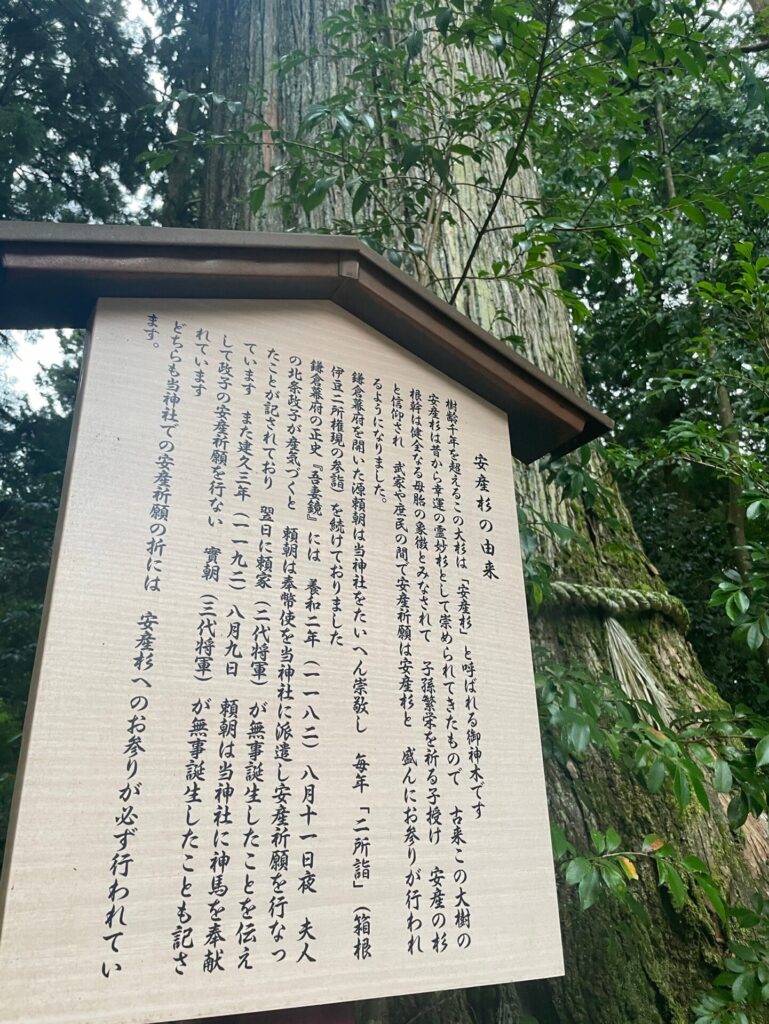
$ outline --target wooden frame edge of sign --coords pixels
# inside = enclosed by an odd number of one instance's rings
[[[0,221],[0,328],[85,327],[97,299],[103,296],[310,299],[329,299],[507,412],[513,455],[527,464],[547,454],[558,457],[607,432],[614,424],[588,402],[552,378],[352,236],[259,233],[239,231]]]

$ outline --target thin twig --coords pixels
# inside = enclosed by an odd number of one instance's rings
[[[514,150],[481,229],[476,238],[449,301],[454,303],[468,275],[486,232],[495,214],[509,181],[516,171],[525,146],[528,132],[534,113],[542,82],[552,23],[556,7],[557,0],[550,1],[535,82],[532,90],[523,125]]]

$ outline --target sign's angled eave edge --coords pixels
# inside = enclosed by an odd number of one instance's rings
[[[614,425],[613,420],[604,414],[585,398],[541,369],[534,363],[481,327],[465,314],[433,292],[422,285],[415,278],[401,270],[363,243],[358,242],[361,260],[369,262],[375,268],[406,288],[431,309],[432,313],[448,318],[457,326],[470,334],[485,347],[496,353],[539,386],[544,386],[555,397],[565,400],[577,410],[585,414],[603,429],[600,433],[611,430]]]
[[[397,267],[355,236],[296,233],[268,233],[214,229],[164,228],[127,225],[66,224],[49,222],[0,221],[0,264],[4,264],[3,247],[29,246],[39,251],[47,247],[102,248],[107,258],[112,248],[136,248],[138,252],[145,249],[195,251],[219,249],[222,259],[237,254],[247,257],[281,255],[299,263],[306,261],[309,274],[313,260],[339,254],[339,277],[358,288],[357,267],[366,266],[378,280],[388,282],[394,293],[400,288],[418,304],[435,324],[434,334],[438,339],[446,328],[460,331],[467,341],[503,361],[546,398],[561,403],[585,419],[585,427],[557,449],[562,454],[612,429],[612,421],[576,392],[538,368],[535,364],[476,324],[471,319]],[[0,290],[5,297],[4,276],[0,272]],[[269,278],[262,263],[261,275]],[[351,272],[354,263],[357,272]]]
[[[87,224],[40,221],[0,220],[0,245],[4,244],[121,245],[149,245],[159,248],[181,246],[194,248],[217,247],[239,250],[244,249],[334,251],[339,249],[360,251],[365,246],[356,236],[320,234],[302,232],[263,232],[227,229],[163,227],[128,224]]]

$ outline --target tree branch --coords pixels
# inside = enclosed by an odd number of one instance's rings
[[[547,17],[534,86],[531,93],[523,124],[512,156],[508,161],[508,165],[480,231],[477,235],[449,301],[455,303],[458,295],[469,273],[478,251],[506,189],[508,182],[516,172],[526,143],[527,136],[543,81],[545,65],[553,18],[558,0],[550,0]]]

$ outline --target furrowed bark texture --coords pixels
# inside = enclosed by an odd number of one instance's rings
[[[357,1007],[361,1024],[679,1024],[689,1020],[693,995],[712,980],[721,935],[716,918],[704,903],[693,900],[677,915],[647,868],[642,868],[636,892],[648,908],[651,928],[609,902],[580,913],[573,889],[560,892],[567,975],[559,980],[376,1001]],[[217,0],[210,17],[210,88],[230,100],[239,100],[291,137],[308,105],[343,89],[345,69],[324,56],[281,77],[273,69],[278,58],[296,49],[325,51],[319,25],[327,15],[350,6],[353,0]],[[765,829],[755,824],[734,839],[722,814],[707,818],[696,808],[681,814],[662,794],[652,797],[614,764],[595,756],[577,766],[546,762],[551,815],[576,845],[589,850],[589,829],[615,827],[629,848],[638,850],[643,836],[653,831],[703,858],[736,898],[759,886],[767,852]],[[601,520],[579,502],[562,502],[537,470],[518,467],[519,496],[543,517],[579,529],[588,546],[545,551],[560,578],[589,584],[665,590],[654,568],[642,554],[627,510],[598,462],[594,468],[614,494],[612,524]],[[512,330],[523,338],[527,355],[539,366],[575,390],[584,388],[566,308],[552,292],[520,291],[508,284],[469,279],[458,304],[476,321],[505,335]],[[281,230],[280,216],[266,208],[255,218],[244,200],[258,170],[281,157],[270,146],[218,147],[208,152],[201,208],[200,226]],[[622,619],[676,706],[717,706],[719,702],[680,631],[665,617],[648,614]],[[542,658],[607,670],[602,613],[574,605],[541,614],[533,627]],[[490,192],[466,187],[458,198],[466,214],[436,233],[427,277],[442,294],[449,292],[476,237],[473,225],[483,221],[489,208]],[[535,175],[528,168],[515,175],[494,217],[494,227],[527,219],[515,197],[539,195]],[[502,231],[490,233],[482,243],[474,271],[509,253]],[[309,225],[319,227],[346,210],[347,197],[334,193],[311,216]],[[255,119],[230,113],[222,103],[213,111],[213,132],[244,128]],[[526,928],[526,921],[510,920],[509,929]],[[501,182],[505,168],[501,156],[495,179]],[[556,281],[542,271],[541,282],[552,287]],[[472,182],[473,165],[469,160],[464,175]],[[513,321],[500,323],[499,309]]]

